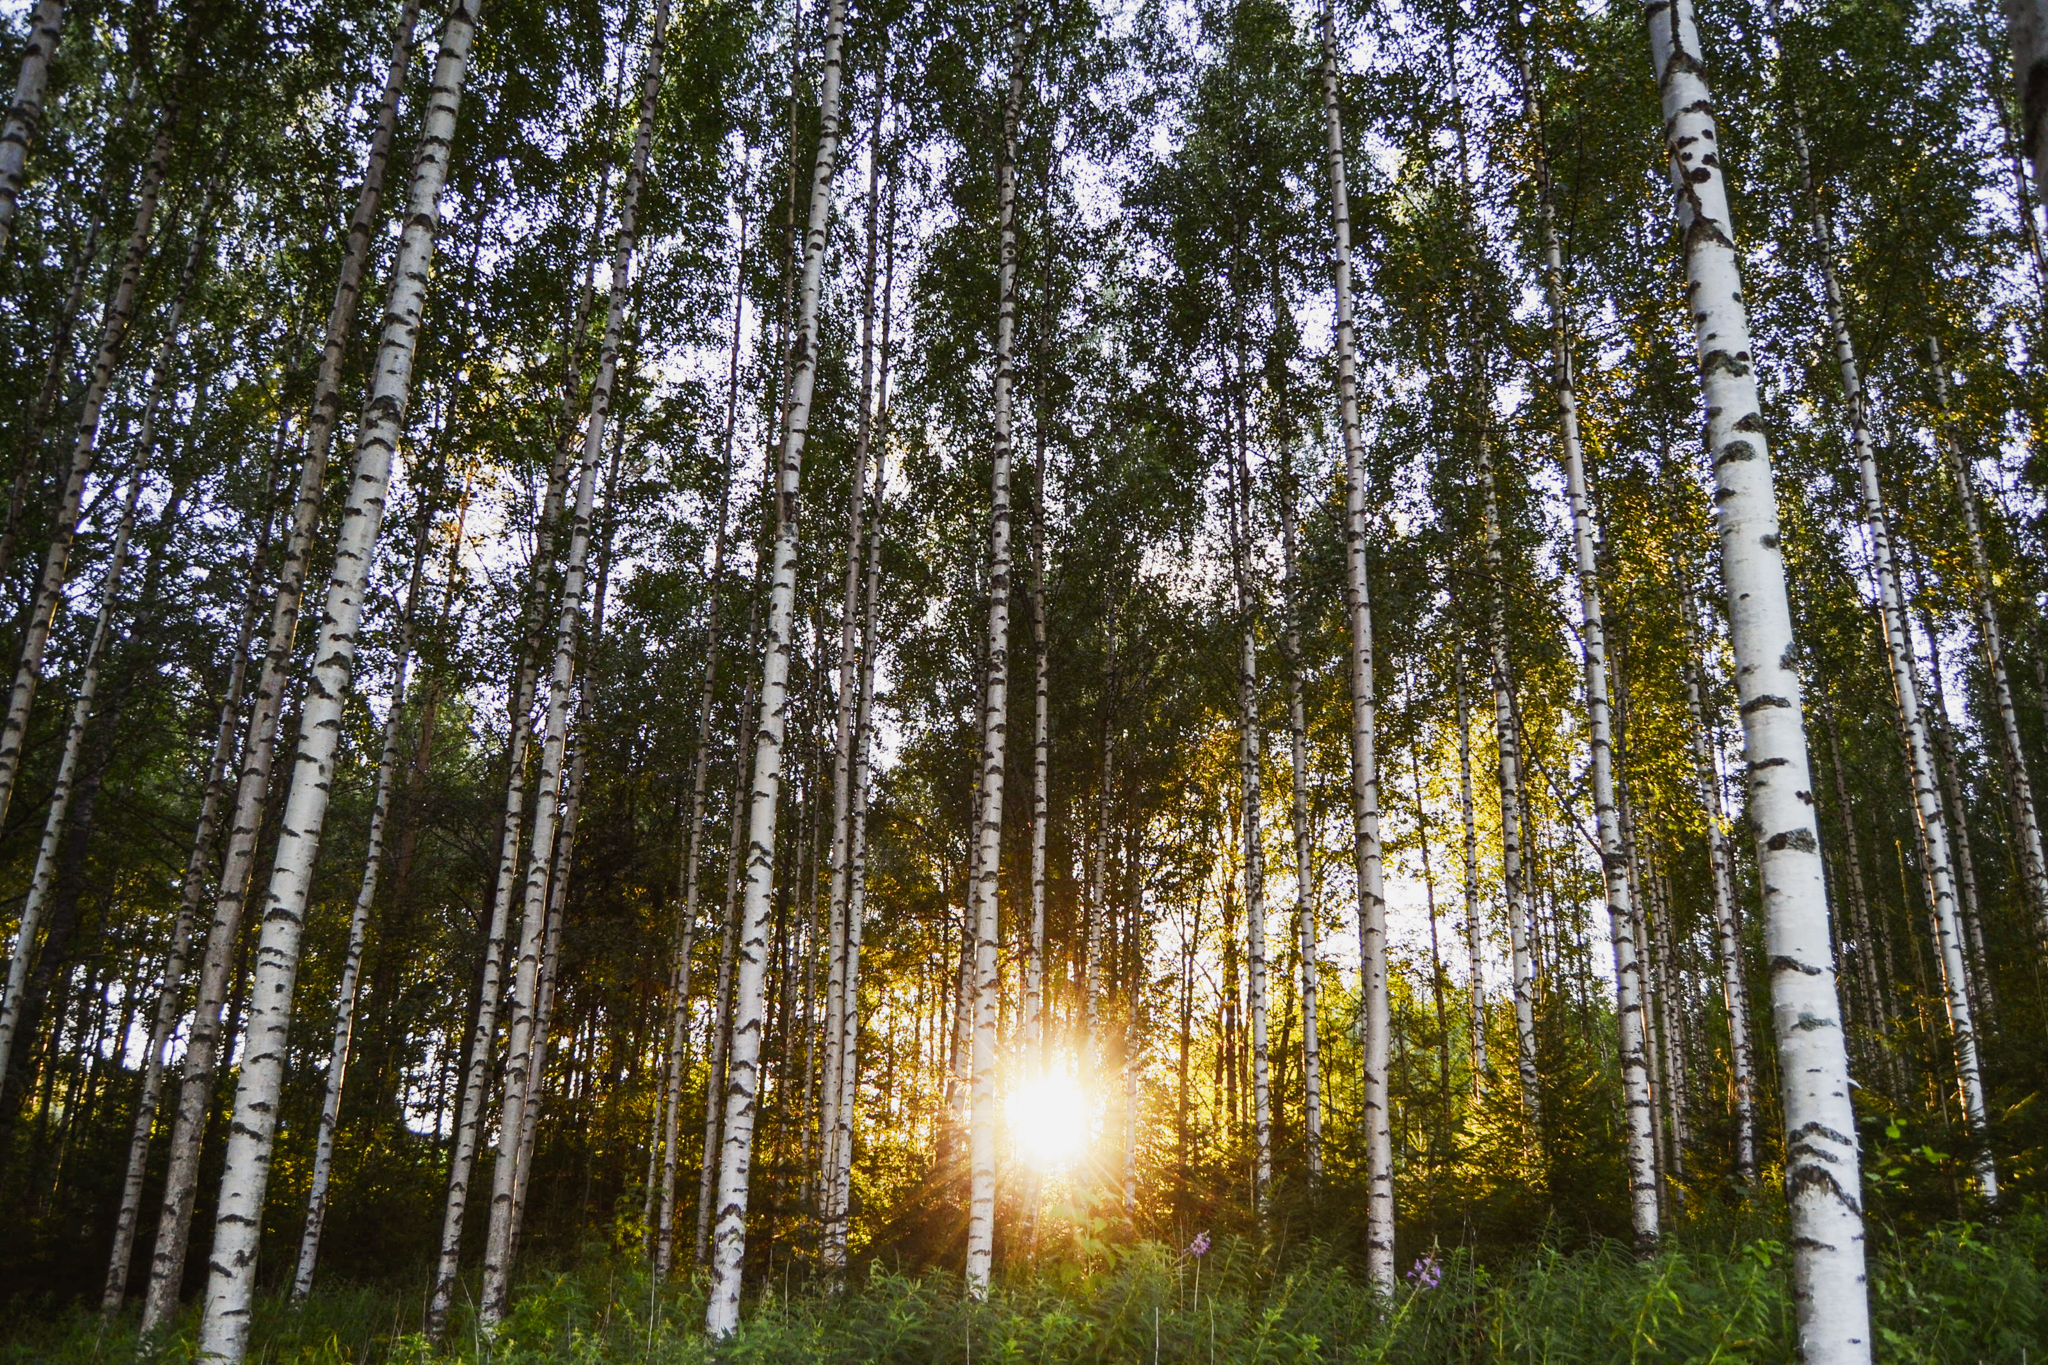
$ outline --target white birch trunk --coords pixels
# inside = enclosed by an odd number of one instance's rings
[[[64,0],[39,0],[30,16],[28,35],[13,96],[0,137],[0,250],[4,250],[11,240],[26,169],[27,155],[41,127],[49,64],[61,37],[65,8]]]
[[[679,874],[681,906],[677,957],[671,973],[674,982],[665,1124],[663,1132],[660,1213],[655,1235],[653,1276],[658,1283],[667,1281],[673,1266],[675,1189],[680,1160],[680,1114],[688,1055],[688,1008],[708,794],[711,724],[721,646],[723,571],[732,489],[744,307],[746,242],[743,218],[734,281],[734,315],[728,367],[728,387],[724,442],[724,473],[712,561],[707,578],[708,607],[704,672],[698,698],[698,725],[684,858]]]
[[[1997,1176],[1987,1139],[1988,1120],[1947,820],[1942,804],[1927,718],[1922,709],[1914,666],[1910,627],[1870,433],[1868,406],[1834,259],[1834,230],[1815,181],[1802,117],[1795,102],[1791,129],[1806,192],[1812,201],[1828,326],[1848,412],[1849,434],[1858,465],[1859,490],[1879,588],[1879,604],[1902,725],[1905,731],[1915,807],[1923,835],[1940,958],[1947,990],[1959,1086],[1975,1146],[1975,1171],[1981,1194],[1989,1202],[1998,1198]]]
[[[587,770],[587,753],[578,739],[569,760],[554,867],[549,884],[546,919],[541,954],[533,1039],[527,1073],[527,1102],[524,1106],[513,1184],[511,1241],[515,1249],[523,1222],[531,1169],[537,1145],[537,1131],[549,1045],[565,907]],[[585,731],[588,689],[579,695],[579,716],[574,730],[580,735]]]
[[[557,839],[569,708],[575,681],[579,628],[587,610],[587,569],[597,477],[612,400],[636,246],[637,210],[649,158],[669,12],[667,0],[657,0],[648,42],[635,143],[620,200],[606,324],[583,437],[550,680],[531,841],[527,859],[515,973],[508,999],[508,1036],[498,1142],[484,1260],[480,1318],[486,1330],[496,1330],[509,1306],[509,1284],[515,1237],[514,1195],[535,1040],[535,1011],[547,913],[547,886]]]
[[[2019,729],[2007,663],[2004,638],[1995,603],[1995,579],[1986,544],[1981,509],[1971,465],[1948,430],[1946,416],[1949,406],[1948,377],[1938,338],[1929,337],[1929,359],[1936,395],[1936,419],[1932,425],[1936,443],[1955,483],[1970,544],[1980,639],[1991,677],[1999,718],[2006,777],[2016,812],[2023,873],[2040,934],[2048,938],[2048,860]]]
[[[300,735],[258,942],[244,1051],[225,1163],[197,1358],[239,1362],[246,1354],[264,1199],[270,1170],[299,950],[313,868],[324,825],[343,707],[350,682],[366,582],[410,395],[412,370],[439,222],[439,196],[446,177],[475,22],[476,0],[456,0],[446,21],[416,158],[405,223],[393,266],[370,394],[359,421],[357,452],[337,540],[312,673],[302,705]]]
[[[1488,431],[1482,431],[1477,452],[1484,492],[1486,544],[1485,559],[1489,582],[1489,644],[1497,746],[1502,840],[1502,900],[1510,935],[1512,995],[1516,1030],[1519,1079],[1524,1111],[1533,1125],[1540,1125],[1541,1109],[1538,1085],[1534,1012],[1535,959],[1528,931],[1527,893],[1522,862],[1522,803],[1519,734],[1516,722],[1507,647],[1502,536]],[[1630,1172],[1632,1223],[1635,1217],[1637,1176],[1632,1155]]]
[[[818,362],[818,310],[824,253],[839,146],[841,59],[846,0],[830,0],[824,41],[819,133],[805,237],[798,323],[789,396],[784,410],[780,465],[775,480],[777,527],[772,553],[769,608],[750,790],[745,875],[717,1188],[717,1215],[706,1316],[706,1333],[718,1340],[738,1329],[748,1196],[758,1104],[767,949],[788,695],[787,686],[794,607],[800,474]]]
[[[876,265],[879,229],[879,173],[883,154],[881,92],[886,86],[886,51],[877,81],[878,103],[869,156],[857,430],[848,495],[847,530],[837,665],[827,928],[827,988],[824,1014],[820,1120],[821,1258],[828,1273],[843,1270],[830,1237],[832,1214],[827,1204],[838,1162],[841,1047],[848,1001],[845,988],[850,860],[850,807],[857,704],[857,651],[867,465],[872,434]]]
[[[1581,611],[1581,639],[1593,794],[1616,980],[1618,1042],[1625,1110],[1632,1230],[1637,1254],[1652,1253],[1659,1237],[1658,1190],[1650,1122],[1652,1101],[1645,1037],[1645,988],[1637,944],[1629,929],[1637,920],[1616,798],[1606,643],[1593,512],[1590,504],[1578,418],[1569,311],[1551,193],[1550,176],[1532,75],[1525,60],[1521,74],[1537,136],[1535,173],[1552,346],[1552,385],[1558,409]],[[1497,524],[1488,472],[1489,559],[1498,571]],[[1496,579],[1494,602],[1501,602],[1501,586]]]
[[[23,636],[4,721],[0,721],[0,821],[5,819],[16,780],[29,717],[55,615],[60,607],[81,512],[86,481],[94,465],[102,410],[132,323],[153,224],[179,118],[179,105],[166,101],[138,189],[136,209],[120,275],[106,309],[94,364],[83,396],[68,468],[53,520],[53,531]],[[183,81],[183,69],[172,82]]]
[[[7,1074],[19,1021],[24,991],[44,908],[55,879],[58,853],[67,821],[86,730],[91,717],[100,674],[100,664],[110,630],[142,484],[140,467],[131,477],[129,489],[115,532],[98,612],[81,669],[80,680],[64,740],[52,794],[8,966],[4,995],[0,997],[0,1077]]]
[[[1705,434],[1716,483],[1715,506],[1749,779],[1749,816],[1756,834],[1782,1091],[1798,1346],[1805,1365],[1864,1365],[1871,1353],[1858,1154],[1798,680],[1792,667],[1793,638],[1770,462],[1713,111],[1690,0],[1650,0],[1645,9],[1670,154],[1706,418]]]
[[[175,1310],[182,1280],[221,1031],[240,928],[253,871],[307,571],[318,523],[332,438],[338,421],[344,351],[352,334],[396,127],[398,98],[409,63],[417,0],[407,0],[401,15],[357,201],[348,228],[305,434],[306,452],[302,459],[276,591],[272,602],[262,666],[254,688],[215,902],[196,990],[179,1083],[163,1200],[140,1326],[145,1333],[163,1326]]]
[[[362,960],[370,915],[375,899],[382,866],[385,835],[401,753],[401,723],[414,640],[414,622],[421,585],[425,546],[432,519],[423,506],[416,538],[386,721],[383,730],[375,788],[366,839],[364,866],[350,917],[348,936],[336,992],[335,1021],[316,1139],[307,1211],[291,1293],[292,1303],[302,1306],[310,1292],[327,1210],[334,1155],[334,1143],[351,1044]]]
[[[858,990],[865,904],[866,826],[871,778],[869,751],[878,639],[877,628],[882,533],[881,516],[886,464],[878,460],[874,492],[875,502],[868,542],[859,695],[856,715],[852,805],[850,813],[850,851],[845,982],[847,1005],[836,1046],[840,1055],[835,1120],[834,1168],[826,1174],[826,1246],[828,1265],[845,1266],[849,1216],[857,1088],[859,1023]],[[877,429],[886,417],[887,351],[885,342],[881,387],[884,398]],[[888,334],[886,300],[883,336]]]
[[[1320,973],[1314,901],[1314,878],[1304,686],[1299,627],[1303,611],[1297,561],[1296,486],[1291,447],[1284,452],[1281,506],[1285,623],[1283,642],[1288,668],[1288,718],[1290,745],[1290,819],[1293,842],[1295,889],[1295,925],[1302,1024],[1303,1093],[1303,1130],[1308,1188],[1312,1194],[1319,1190],[1323,1174],[1321,1074],[1318,1008]]]
[[[1487,1007],[1483,957],[1476,828],[1471,755],[1471,721],[1462,649],[1454,653],[1454,685],[1459,744],[1461,814],[1464,838],[1464,928],[1469,964],[1469,1019],[1473,1093],[1478,1094],[1487,1071],[1486,1022]]]
[[[1238,665],[1240,813],[1246,919],[1247,1007],[1250,1018],[1255,1157],[1253,1180],[1253,1208],[1262,1218],[1266,1211],[1272,1175],[1270,1073],[1264,883],[1265,863],[1262,826],[1262,744],[1260,732],[1256,640],[1257,607],[1250,578],[1250,473],[1244,449],[1243,413],[1240,409],[1232,443],[1230,492],[1234,535],[1234,577],[1241,632]]]
[[[1390,1294],[1394,1286],[1394,1197],[1387,1069],[1390,1035],[1386,924],[1377,767],[1371,613],[1365,543],[1364,459],[1358,409],[1355,328],[1351,291],[1350,227],[1340,106],[1334,0],[1324,0],[1322,78],[1327,160],[1333,215],[1332,269],[1335,295],[1339,401],[1345,460],[1347,609],[1350,638],[1351,734],[1354,842],[1358,894],[1363,1038],[1362,1083],[1364,1140],[1368,1186],[1367,1235],[1369,1280],[1379,1292]]]
[[[1755,1060],[1749,1033],[1749,1009],[1727,816],[1723,804],[1720,778],[1708,740],[1708,724],[1698,666],[1689,653],[1684,672],[1692,724],[1692,744],[1696,778],[1708,824],[1708,846],[1717,942],[1722,972],[1723,1001],[1729,1020],[1731,1066],[1735,1090],[1737,1171],[1745,1187],[1756,1184],[1755,1109]]]
[[[994,391],[986,679],[983,701],[975,871],[972,885],[973,981],[972,1087],[970,1135],[970,1204],[966,1259],[966,1288],[971,1299],[986,1298],[992,1268],[995,1204],[997,1030],[1000,996],[998,900],[1007,743],[1009,672],[1009,624],[1012,571],[1010,481],[1011,475],[1017,249],[1014,215],[1018,128],[1026,83],[1026,35],[1023,6],[1011,4],[1011,67],[1003,115],[1003,149],[998,165],[999,268]]]

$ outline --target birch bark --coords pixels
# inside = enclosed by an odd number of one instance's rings
[[[498,1142],[484,1259],[480,1319],[487,1330],[496,1330],[509,1306],[509,1282],[515,1235],[515,1188],[532,1065],[540,958],[546,931],[548,879],[559,829],[561,787],[569,708],[575,681],[579,628],[589,607],[586,576],[596,484],[617,373],[625,312],[630,295],[640,193],[646,176],[670,10],[667,0],[657,0],[649,33],[636,134],[629,170],[620,196],[605,329],[585,423],[549,688],[531,843],[527,859],[516,971],[508,1002],[508,1038]]]
[[[258,678],[254,688],[217,891],[189,1027],[171,1136],[163,1202],[140,1327],[147,1333],[167,1323],[179,1296],[199,1175],[198,1167],[222,1036],[222,1013],[229,993],[242,917],[252,877],[307,571],[320,512],[330,447],[338,420],[344,350],[352,332],[396,128],[398,100],[409,64],[418,0],[407,0],[400,18],[359,193],[348,227],[305,433],[305,445]]]
[[[845,1265],[849,1216],[858,1071],[859,1014],[858,1009],[859,968],[863,935],[867,842],[866,825],[871,779],[869,753],[875,680],[883,495],[887,464],[878,458],[867,557],[860,691],[856,714],[851,826],[845,986],[848,1005],[836,1044],[840,1056],[836,1121],[835,1168],[827,1173],[826,1238],[828,1264]],[[881,371],[882,408],[876,424],[880,430],[886,419],[888,308],[884,304],[884,356]]]
[[[1390,1031],[1386,923],[1377,764],[1371,610],[1366,557],[1365,471],[1358,406],[1355,325],[1351,292],[1350,227],[1341,114],[1334,0],[1325,0],[1322,13],[1322,79],[1327,161],[1333,216],[1332,270],[1335,294],[1339,408],[1345,459],[1347,604],[1350,644],[1352,796],[1361,957],[1363,1126],[1368,1186],[1367,1234],[1369,1279],[1379,1292],[1390,1295],[1394,1286],[1394,1198],[1387,1067]]]
[[[1523,1109],[1533,1126],[1541,1123],[1534,1014],[1535,960],[1529,933],[1528,897],[1522,854],[1522,797],[1519,730],[1516,721],[1507,646],[1506,607],[1501,526],[1488,430],[1481,430],[1477,453],[1484,495],[1486,547],[1485,560],[1489,582],[1489,645],[1495,718],[1502,841],[1502,901],[1510,936],[1512,993],[1517,1043],[1517,1060]],[[1638,1207],[1636,1156],[1632,1145],[1629,1160],[1633,1227]],[[1631,1113],[1628,1124],[1631,1144],[1635,1141],[1635,1115]]]
[[[974,1014],[971,1057],[970,1204],[966,1259],[966,1288],[971,1299],[986,1298],[992,1269],[995,1203],[997,1029],[1000,995],[998,900],[1007,743],[1009,672],[1009,623],[1012,574],[1010,480],[1011,476],[1017,252],[1015,194],[1018,131],[1027,78],[1024,7],[1014,1],[1010,7],[1011,66],[1003,112],[1003,145],[998,167],[999,256],[991,488],[991,519],[985,685],[980,758],[978,816],[972,901]]]
[[[197,1358],[239,1362],[246,1353],[264,1198],[270,1171],[293,991],[313,866],[322,836],[345,697],[350,684],[367,574],[382,518],[396,447],[403,434],[417,342],[439,221],[439,196],[445,182],[475,22],[475,0],[455,0],[444,29],[415,165],[405,228],[399,241],[369,398],[360,419],[357,452],[335,550],[313,670],[302,705],[300,735],[259,937],[244,1051],[223,1175]]]
[[[879,185],[887,53],[877,78],[877,108],[870,144],[866,206],[866,230],[860,346],[859,410],[848,498],[846,542],[837,665],[827,930],[828,959],[820,1120],[820,1191],[829,1191],[838,1166],[837,1141],[842,1053],[839,1044],[849,1003],[846,995],[847,911],[849,894],[851,790],[857,704],[857,651],[867,465],[871,440],[874,367],[875,288],[880,217]],[[821,1257],[828,1272],[840,1271],[830,1236],[831,1210],[821,1206]]]
[[[1985,1200],[1996,1201],[1999,1183],[1987,1139],[1988,1118],[1955,880],[1952,843],[1941,798],[1927,720],[1920,701],[1905,601],[1869,428],[1868,403],[1836,269],[1833,224],[1815,178],[1801,112],[1793,102],[1791,128],[1805,191],[1812,202],[1814,231],[1822,272],[1827,323],[1848,412],[1849,436],[1857,461],[1860,497],[1879,590],[1879,605],[1902,726],[1905,730],[1916,814],[1922,831],[1962,1099],[1976,1148],[1974,1173]]]
[[[673,1267],[675,1188],[680,1162],[680,1113],[688,1050],[688,1004],[708,798],[711,720],[720,655],[725,556],[732,489],[744,307],[746,225],[743,218],[734,282],[733,327],[729,355],[722,486],[711,566],[707,578],[708,607],[704,672],[698,698],[698,726],[693,764],[690,811],[679,890],[681,902],[678,950],[671,976],[676,983],[672,1011],[659,1223],[655,1235],[654,1279],[665,1282]]]
[[[1453,658],[1456,713],[1459,733],[1460,798],[1464,840],[1464,925],[1469,967],[1470,1025],[1473,1092],[1477,1096],[1488,1068],[1486,1040],[1486,1003],[1478,872],[1477,841],[1471,755],[1471,717],[1462,649]]]
[[[68,576],[70,556],[82,510],[85,484],[94,464],[103,406],[132,324],[155,216],[181,110],[175,95],[166,100],[137,191],[136,208],[120,274],[103,319],[97,352],[81,403],[68,470],[53,519],[53,531],[23,636],[4,721],[0,721],[0,820],[5,818],[17,776],[26,729],[50,634]],[[174,86],[184,79],[183,67],[173,79]]]
[[[335,1022],[316,1137],[307,1211],[291,1293],[292,1303],[302,1306],[310,1292],[324,1227],[334,1156],[334,1142],[352,1039],[364,944],[382,867],[385,835],[401,753],[401,722],[412,655],[414,626],[431,515],[423,492],[405,604],[367,834],[364,865],[351,913],[347,941],[336,991]]]
[[[1749,1033],[1749,1007],[1733,873],[1733,861],[1719,775],[1708,740],[1709,731],[1699,670],[1693,651],[1689,650],[1685,670],[1695,774],[1708,824],[1708,846],[1717,942],[1722,973],[1723,1002],[1728,1016],[1736,1114],[1736,1154],[1738,1174],[1745,1186],[1754,1186],[1756,1178],[1755,1113],[1755,1060]]]
[[[27,155],[41,126],[49,63],[60,41],[65,9],[64,0],[39,0],[30,17],[29,31],[13,96],[0,137],[0,251],[11,242],[21,191],[24,185]]]
[[[1262,763],[1256,645],[1257,609],[1250,577],[1250,473],[1244,448],[1245,426],[1240,395],[1232,393],[1236,431],[1232,441],[1230,490],[1235,589],[1241,634],[1238,663],[1240,813],[1246,919],[1247,1003],[1250,1020],[1255,1159],[1252,1196],[1256,1213],[1265,1216],[1272,1174],[1272,1135],[1269,1056],[1262,807]]]
[[[1645,984],[1636,940],[1629,929],[1637,920],[1616,798],[1606,639],[1593,512],[1589,497],[1579,425],[1571,337],[1571,320],[1552,199],[1550,172],[1533,76],[1525,57],[1520,71],[1530,118],[1535,128],[1535,175],[1552,348],[1552,386],[1557,403],[1580,600],[1583,671],[1594,802],[1616,980],[1618,1042],[1624,1094],[1632,1227],[1637,1254],[1652,1253],[1659,1237],[1659,1211],[1650,1119],[1652,1102],[1645,1034]],[[1498,564],[1497,525],[1489,477],[1489,558]]]
[[[2022,143],[2037,180],[2048,171],[2048,0],[2003,0],[2014,64],[2014,91],[2020,107]]]
[[[1715,508],[1749,778],[1749,812],[1756,835],[1782,1089],[1798,1344],[1806,1365],[1863,1365],[1871,1353],[1858,1154],[1803,720],[1772,475],[1714,115],[1690,0],[1649,0],[1645,12],[1665,123],[1706,419],[1705,435],[1716,484]]]
[[[2023,874],[2041,935],[2048,938],[2048,861],[2020,733],[2006,657],[2005,642],[1995,603],[1995,578],[1989,557],[1974,473],[1948,426],[1949,380],[1938,337],[1929,337],[1929,363],[1936,399],[1932,428],[1936,443],[1955,485],[1969,540],[1981,646],[1990,672],[2000,723],[2005,772],[2017,818]]]
[[[746,1233],[746,1218],[759,1092],[768,929],[788,701],[788,676],[794,607],[800,478],[817,368],[819,292],[839,144],[841,63],[845,0],[830,0],[824,41],[819,134],[805,238],[801,289],[789,396],[784,410],[780,465],[775,477],[777,524],[749,806],[745,885],[733,997],[733,1026],[720,1149],[716,1225],[706,1317],[707,1335],[720,1340],[737,1330]]]
[[[9,962],[4,997],[0,997],[0,1078],[8,1075],[12,1049],[21,1015],[23,996],[42,915],[56,872],[58,848],[67,822],[86,730],[92,715],[102,656],[109,634],[142,485],[140,468],[130,477],[129,490],[116,528],[97,615],[81,667],[80,681],[65,736],[51,798]]]
[[[548,605],[555,543],[567,490],[568,465],[577,436],[582,350],[590,293],[588,276],[572,312],[571,339],[565,351],[562,411],[557,446],[537,518],[535,551],[530,564],[519,661],[511,691],[505,805],[501,816],[497,866],[486,927],[477,1013],[470,1030],[457,1109],[438,1258],[423,1324],[427,1338],[439,1341],[453,1303],[470,1180],[483,1132],[483,1108],[495,1046],[497,1015],[502,1002],[504,955],[526,803],[527,766],[545,612]],[[601,228],[604,215],[601,194],[595,221]]]
[[[1296,942],[1300,979],[1298,987],[1302,1020],[1303,1100],[1303,1132],[1308,1186],[1312,1194],[1320,1188],[1323,1172],[1321,1071],[1318,1010],[1320,971],[1314,903],[1313,835],[1308,794],[1309,775],[1300,624],[1304,609],[1299,577],[1296,503],[1298,491],[1291,444],[1283,449],[1281,516],[1285,619],[1283,643],[1288,669],[1288,718],[1290,745],[1290,817],[1294,857]]]

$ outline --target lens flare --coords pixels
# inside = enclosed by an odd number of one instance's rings
[[[1024,1081],[1012,1092],[1009,1107],[1012,1128],[1021,1158],[1035,1168],[1051,1171],[1072,1166],[1085,1148],[1088,1136],[1088,1116],[1085,1098],[1074,1078],[1057,1072]]]

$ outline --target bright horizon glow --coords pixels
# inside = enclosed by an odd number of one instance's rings
[[[1021,1082],[1010,1096],[1010,1120],[1020,1155],[1027,1164],[1042,1171],[1061,1170],[1074,1164],[1087,1144],[1088,1114],[1084,1096],[1075,1079],[1059,1071]]]

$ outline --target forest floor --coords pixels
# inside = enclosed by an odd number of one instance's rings
[[[333,1285],[296,1313],[274,1298],[261,1302],[250,1357],[267,1365],[393,1365],[430,1361],[677,1365],[700,1361],[793,1362],[1215,1362],[1584,1363],[1793,1362],[1791,1283],[1782,1239],[1696,1232],[1648,1261],[1611,1242],[1571,1252],[1548,1247],[1483,1262],[1460,1250],[1413,1261],[1391,1302],[1367,1293],[1355,1268],[1310,1251],[1278,1266],[1253,1243],[1222,1237],[1200,1258],[1152,1242],[1095,1250],[1087,1262],[1061,1261],[999,1283],[986,1304],[965,1303],[954,1274],[897,1275],[873,1270],[855,1291],[837,1295],[791,1283],[751,1302],[743,1331],[715,1351],[700,1336],[702,1293],[687,1284],[651,1297],[647,1273],[633,1260],[595,1254],[572,1269],[532,1273],[498,1342],[488,1346],[464,1319],[442,1353],[409,1332],[422,1307],[417,1289]],[[1880,1240],[1871,1265],[1878,1360],[1888,1365],[2022,1365],[2048,1359],[2048,1214],[2029,1210],[1993,1226],[1960,1223]],[[168,1339],[138,1343],[132,1313],[109,1324],[85,1307],[37,1313],[15,1303],[12,1327],[0,1327],[0,1362],[75,1365],[188,1360],[194,1325],[189,1312]]]

